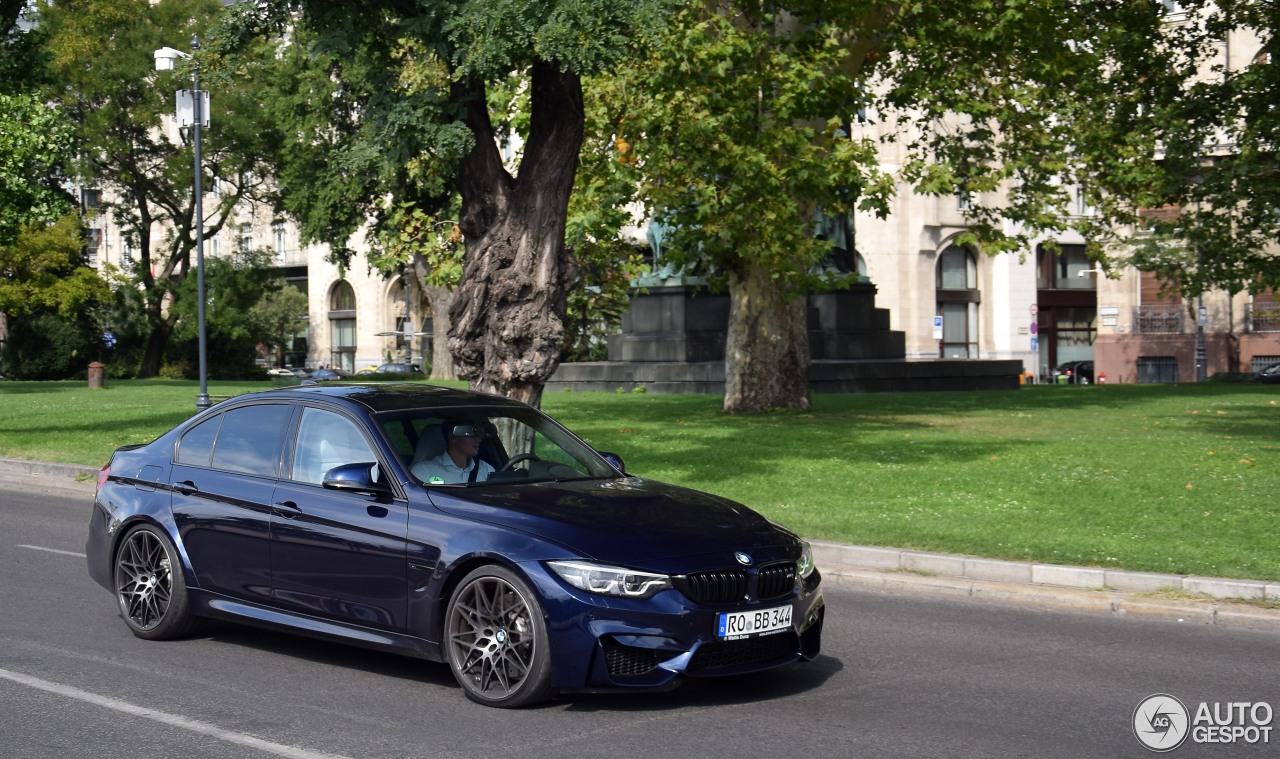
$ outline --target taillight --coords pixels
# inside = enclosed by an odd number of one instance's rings
[[[97,477],[95,492],[99,491],[107,481],[110,475],[110,463],[108,463],[99,470]]]

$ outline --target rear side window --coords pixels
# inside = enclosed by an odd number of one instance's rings
[[[286,405],[255,405],[233,409],[225,413],[214,448],[212,463],[214,468],[257,475],[270,476],[276,475],[284,433],[292,408]]]
[[[216,415],[187,431],[181,439],[177,453],[177,462],[181,464],[206,467],[210,465],[215,440],[223,415]]]

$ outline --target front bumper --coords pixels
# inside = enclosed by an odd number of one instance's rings
[[[638,689],[660,689],[676,685],[679,678],[719,677],[761,671],[816,657],[821,649],[821,634],[825,612],[820,575],[816,569],[785,597],[728,604],[704,605],[695,603],[673,588],[643,601],[598,596],[569,588],[546,572],[530,567],[544,603],[551,643],[553,687],[562,691],[604,691]],[[716,636],[718,614],[773,608],[789,604],[792,609],[792,625],[777,632],[739,640],[722,640]]]

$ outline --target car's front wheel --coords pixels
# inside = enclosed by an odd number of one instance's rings
[[[475,569],[463,579],[451,596],[446,617],[446,646],[451,669],[469,699],[486,705],[511,708],[525,706],[544,700],[550,693],[551,664],[545,620],[535,595],[523,580],[506,568],[490,565]]]
[[[138,637],[151,640],[162,640],[185,636],[195,631],[201,620],[190,613],[185,583],[176,552],[169,540],[155,528],[145,525],[134,528],[124,538],[115,556],[114,567],[115,586],[121,613],[130,630]]]

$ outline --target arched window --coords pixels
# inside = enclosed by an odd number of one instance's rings
[[[356,302],[354,290],[348,281],[340,281],[331,288],[329,299],[329,310],[331,353],[331,362],[333,366],[350,371],[355,371],[356,335]]]
[[[945,249],[939,257],[936,270],[936,292],[937,308],[936,315],[942,319],[941,338],[939,342],[939,355],[943,358],[976,358],[978,354],[977,339],[977,323],[978,305],[981,299],[977,284],[976,261],[971,251],[963,247],[953,245]]]

